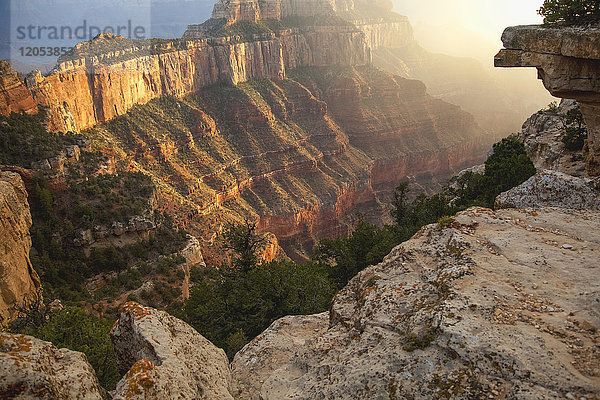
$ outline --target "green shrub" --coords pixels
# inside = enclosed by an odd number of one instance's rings
[[[33,327],[17,332],[30,335],[43,340],[51,342],[58,348],[66,348],[84,353],[97,374],[99,380],[103,387],[109,390],[114,389],[121,376],[118,370],[115,356],[109,334],[114,322],[91,315],[81,308],[66,308],[52,313],[47,321],[37,327]]]
[[[558,23],[575,24],[582,24],[600,21],[600,1],[596,0],[545,0],[538,12],[544,19],[544,24]]]

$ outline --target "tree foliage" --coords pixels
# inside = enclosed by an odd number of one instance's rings
[[[564,143],[566,148],[572,151],[580,151],[583,147],[588,134],[587,128],[584,121],[579,104],[577,107],[570,109],[567,113],[564,120],[565,122],[565,133],[562,138],[562,142]]]
[[[232,250],[235,254],[235,258],[233,264],[236,268],[244,272],[248,272],[259,264],[259,251],[267,244],[268,240],[266,236],[257,233],[257,222],[254,222],[247,218],[243,223],[238,225],[230,223],[225,228],[223,235],[225,241],[223,245],[223,249],[228,250]]]
[[[246,271],[240,271],[225,267],[219,269],[197,270],[194,274],[196,282],[180,316],[216,345],[225,349],[231,359],[249,339],[257,336],[275,320],[286,315],[312,314],[325,311],[335,291],[328,278],[328,274],[324,267],[313,263],[301,265],[286,261],[264,263],[258,268]]]
[[[600,0],[545,0],[538,12],[544,19],[545,24],[555,23],[578,24],[582,24],[600,21]]]

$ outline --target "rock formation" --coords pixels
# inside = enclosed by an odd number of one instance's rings
[[[580,151],[571,151],[566,148],[562,140],[566,132],[566,123],[565,116],[568,111],[577,106],[577,102],[570,100],[562,100],[556,113],[545,111],[543,110],[534,114],[523,124],[521,132],[517,136],[520,141],[524,143],[529,156],[538,170],[548,169],[562,172],[568,175],[586,177],[585,164],[584,158]]]
[[[20,75],[14,71],[8,62],[2,60],[0,63],[0,114],[7,116],[13,112],[17,113],[24,112],[28,114],[35,114],[39,111],[35,102]]]
[[[537,212],[472,208],[457,215],[448,227],[426,226],[410,240],[395,248],[382,262],[359,273],[334,299],[328,316],[287,317],[279,321],[239,352],[233,361],[234,391],[241,399],[394,398],[430,399],[435,398],[510,398],[529,399],[552,398],[597,398],[600,394],[600,374],[598,342],[600,321],[597,304],[600,294],[596,260],[600,245],[599,212],[544,209]]]
[[[111,335],[120,368],[124,371],[128,371],[118,384],[112,399],[196,399],[217,400],[234,399],[230,394],[231,378],[227,357],[224,351],[217,348],[188,325],[164,312],[144,307],[132,301],[121,306],[119,320],[112,330]]]
[[[5,333],[0,332],[0,388],[0,398],[7,399],[61,399],[100,400],[109,398],[100,385],[93,369],[87,360],[85,354],[65,349],[58,349],[50,343],[29,336]]]
[[[505,29],[502,38],[505,47],[495,58],[495,65],[499,67],[536,67],[544,85],[553,96],[577,100],[581,105],[581,109],[588,128],[588,138],[585,152],[587,173],[591,176],[600,176],[600,27],[568,27],[518,26]]]
[[[600,178],[590,179],[574,177],[557,171],[546,170],[536,174],[522,184],[498,196],[495,203],[496,208],[558,207],[577,210],[591,210],[600,211]]]
[[[16,311],[12,308],[16,304],[20,304],[31,301],[37,301],[41,291],[41,285],[39,277],[32,267],[29,257],[29,253],[31,246],[31,238],[29,232],[32,223],[26,190],[22,180],[18,174],[13,172],[0,172],[0,306],[0,325],[4,325],[16,316]]]

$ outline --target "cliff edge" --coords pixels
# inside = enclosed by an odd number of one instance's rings
[[[581,106],[581,110],[588,128],[588,137],[584,153],[586,160],[586,170],[590,176],[600,176],[600,26],[582,28],[578,27],[550,27],[533,25],[508,27],[501,36],[505,48],[495,56],[495,67],[537,67],[538,76],[543,82],[545,87],[553,96],[557,97],[577,100]]]
[[[29,231],[32,221],[24,183],[18,174],[11,172],[0,172],[0,319],[0,326],[16,317],[16,312],[11,308],[16,304],[38,299],[41,287],[40,279],[31,264],[29,257],[31,242]]]

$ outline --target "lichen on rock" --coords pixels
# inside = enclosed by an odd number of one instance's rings
[[[134,302],[128,302],[121,307],[119,319],[111,331],[111,335],[120,368],[124,371],[128,371],[118,384],[113,396],[114,399],[172,399],[176,398],[216,400],[233,399],[230,393],[231,379],[227,356],[223,350],[216,347],[187,324],[165,312],[146,307]]]

